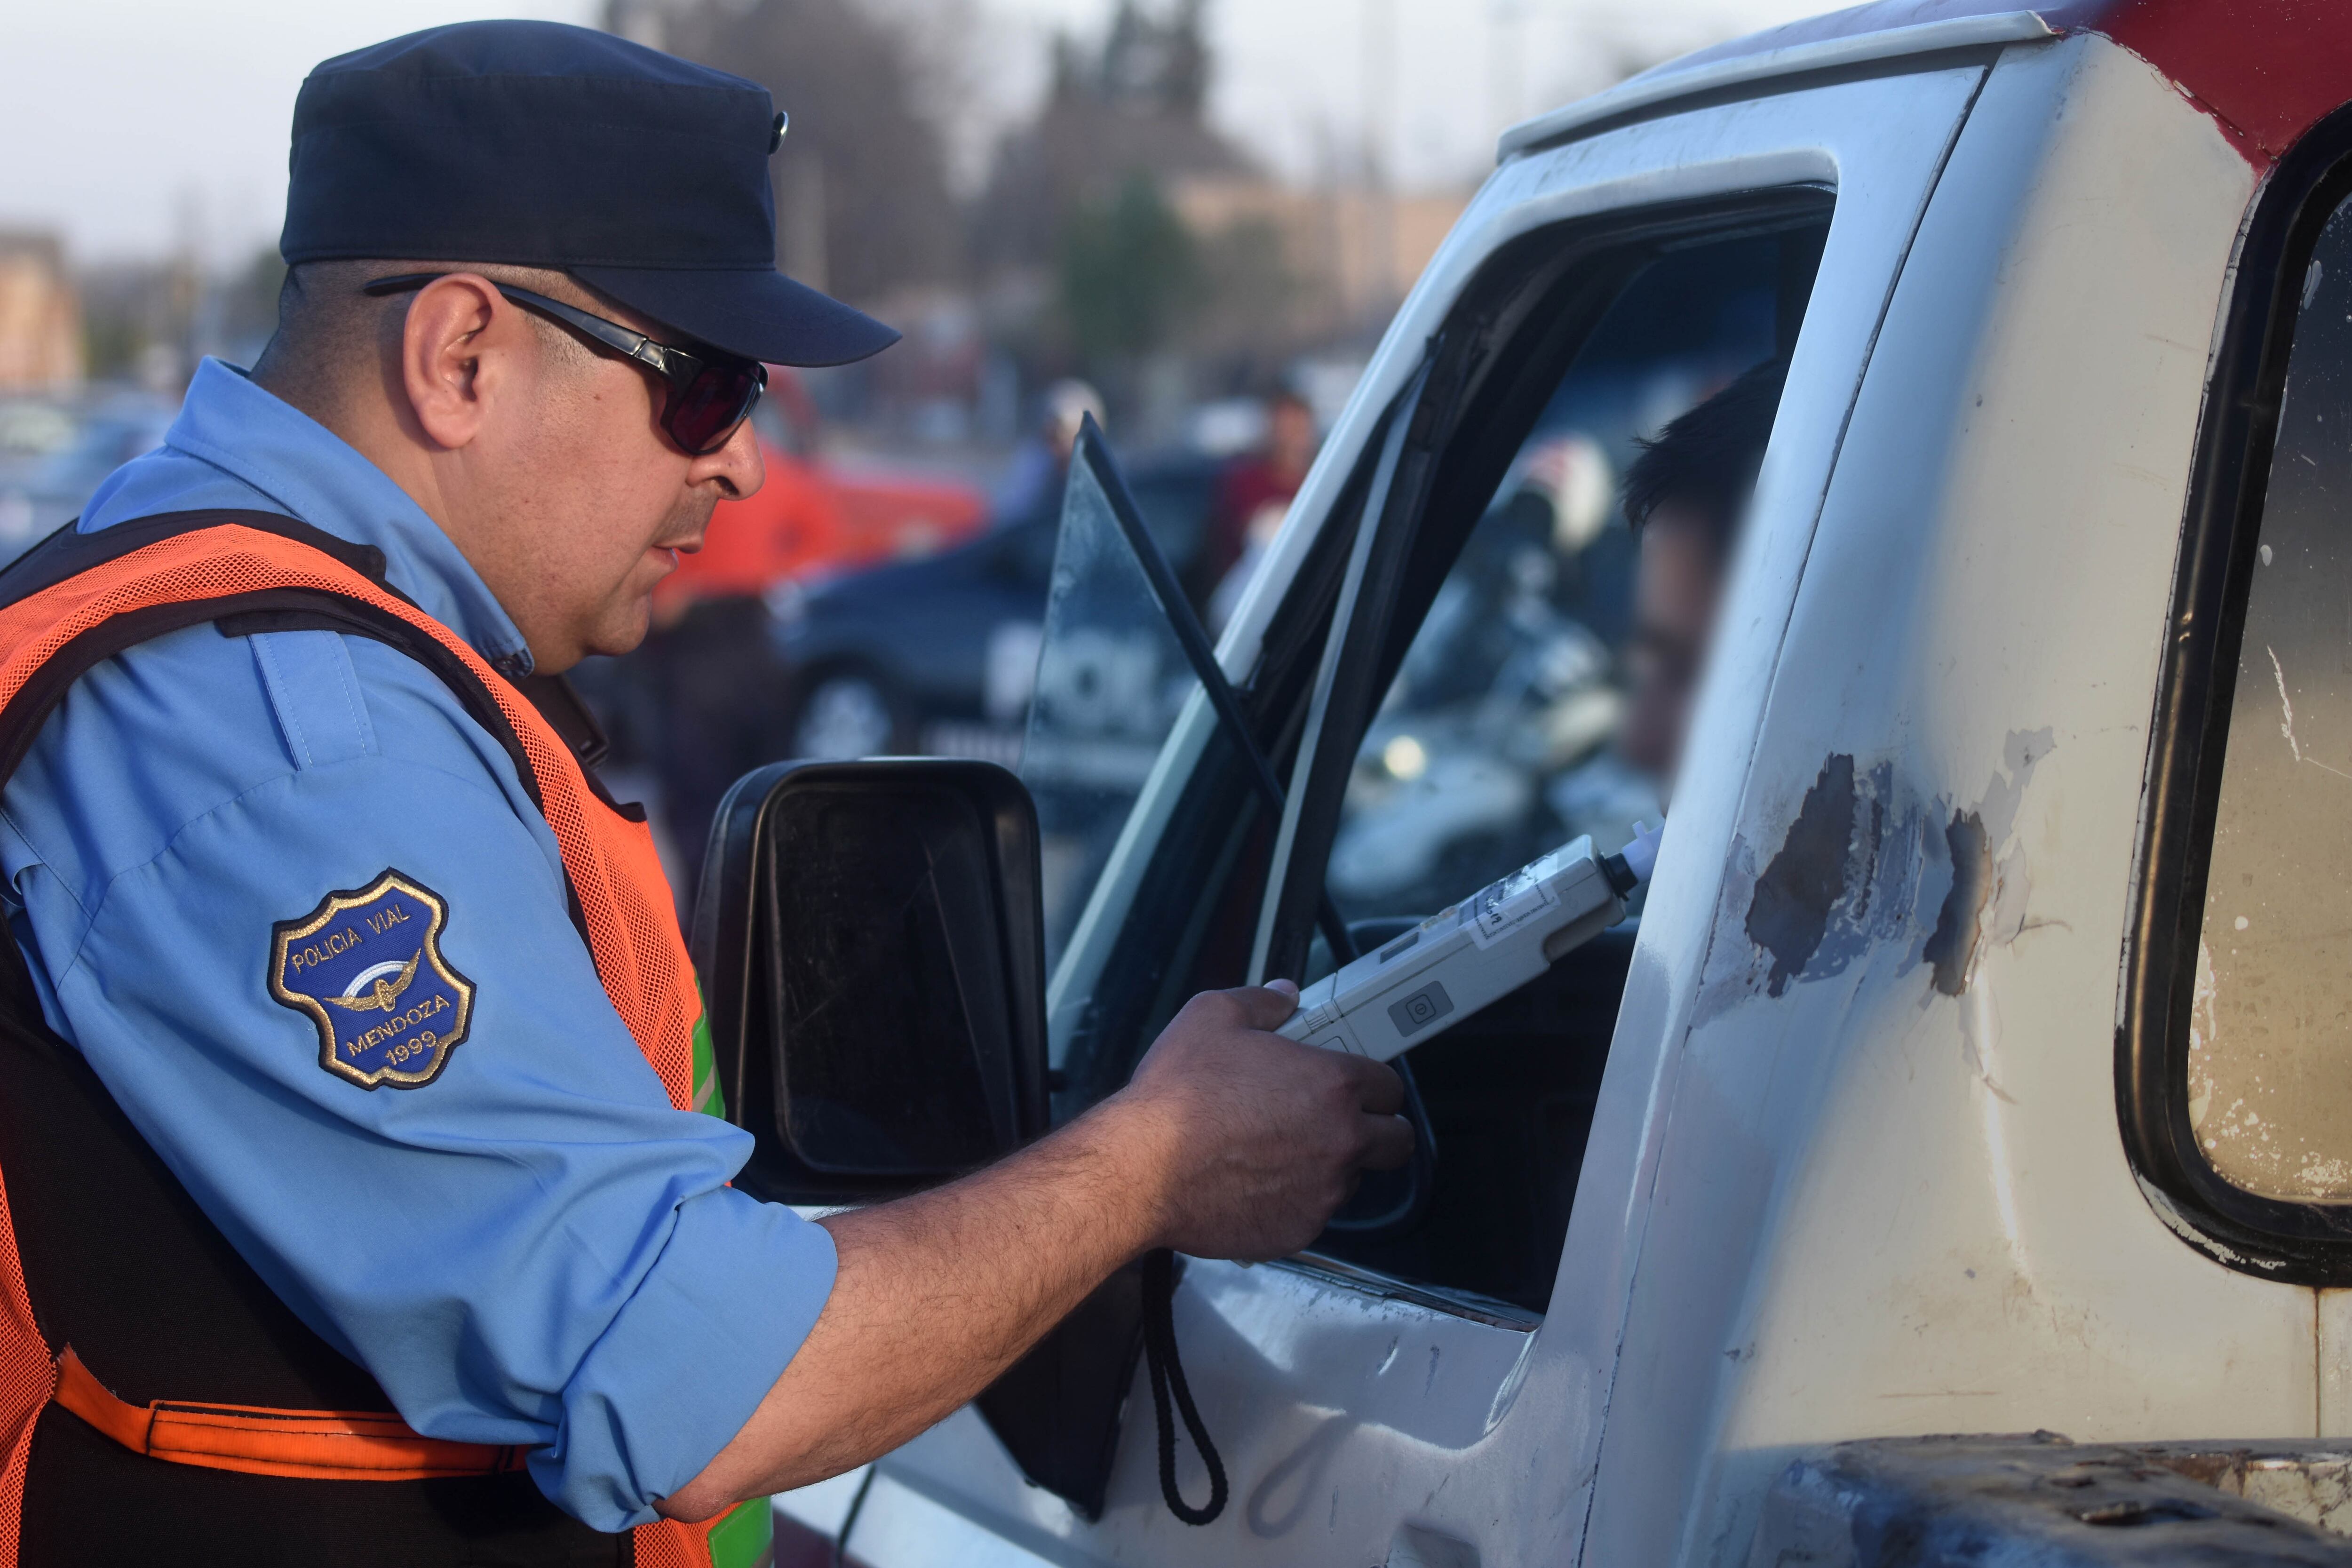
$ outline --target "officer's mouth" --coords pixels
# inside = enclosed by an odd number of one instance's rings
[[[669,543],[656,542],[649,546],[646,552],[649,562],[658,563],[658,575],[666,576],[678,568],[683,555],[698,552],[705,542],[705,534],[698,531]]]
[[[641,557],[640,565],[631,573],[628,581],[634,593],[648,595],[665,579],[677,570],[680,563],[681,547],[655,544],[648,547]]]
[[[666,576],[678,568],[681,555],[697,553],[706,543],[717,498],[713,498],[698,508],[699,516],[695,518],[689,510],[674,513],[671,521],[684,521],[692,516],[693,527],[662,531],[648,546],[647,556],[660,560],[659,576]]]

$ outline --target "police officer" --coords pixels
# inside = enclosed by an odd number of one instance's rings
[[[811,1223],[730,1188],[750,1140],[711,1115],[692,980],[644,829],[604,799],[527,698],[533,681],[643,637],[652,588],[701,537],[713,506],[761,482],[747,416],[768,363],[840,363],[883,349],[893,332],[776,273],[767,162],[784,123],[757,86],[578,28],[491,22],[431,30],[326,62],[304,84],[295,116],[279,331],[251,374],[206,361],[163,447],[113,474],[79,520],[0,578],[0,853],[13,944],[0,999],[0,1563],[706,1563],[758,1556],[767,1494],[839,1472],[898,1445],[972,1396],[1114,1268],[1152,1247],[1241,1258],[1277,1257],[1311,1238],[1361,1168],[1399,1163],[1410,1142],[1388,1069],[1272,1037],[1296,994],[1286,984],[1195,997],[1121,1092],[1021,1154],[936,1192]]]

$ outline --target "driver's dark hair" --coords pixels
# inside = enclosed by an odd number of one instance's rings
[[[1760,467],[1787,376],[1789,362],[1780,356],[1754,365],[1719,391],[1666,425],[1655,438],[1639,440],[1640,454],[1628,470],[1622,488],[1623,510],[1637,535],[1660,507],[1671,501],[1701,523],[1719,553],[1727,552],[1735,539]]]

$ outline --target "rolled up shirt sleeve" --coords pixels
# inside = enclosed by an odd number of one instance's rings
[[[690,1480],[743,1425],[811,1329],[831,1289],[836,1260],[826,1231],[726,1185],[751,1152],[749,1135],[711,1116],[676,1109],[604,993],[569,910],[551,837],[515,809],[520,785],[416,668],[372,644],[334,657],[283,637],[278,654],[321,663],[310,684],[368,673],[354,724],[332,737],[287,735],[288,766],[257,782],[229,778],[205,809],[176,824],[148,856],[78,887],[31,851],[14,816],[14,886],[46,975],[46,1004],[135,1124],[236,1247],[305,1322],[370,1371],[410,1425],[434,1437],[529,1447],[531,1473],[550,1498],[591,1526],[613,1531],[652,1519],[654,1502]],[[271,994],[273,931],[390,869],[429,892],[445,911],[438,949],[472,994],[467,1031],[427,1083],[365,1087],[322,1066],[320,1025]],[[87,701],[63,747],[139,743],[133,689]],[[254,650],[267,677],[271,645]]]

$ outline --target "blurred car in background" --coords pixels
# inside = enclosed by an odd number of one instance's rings
[[[696,600],[763,594],[780,583],[847,571],[879,562],[922,558],[968,537],[986,521],[986,500],[976,487],[910,473],[887,466],[841,460],[820,454],[818,416],[803,383],[789,368],[771,367],[770,389],[754,415],[767,479],[759,493],[718,506],[701,552],[680,558],[678,569],[656,590],[656,616],[670,621]]]
[[[927,560],[887,565],[814,583],[786,582],[768,594],[775,647],[792,675],[782,754],[819,758],[919,752],[1016,762],[1035,672],[1059,522],[1057,514],[1024,517]],[[1141,458],[1127,471],[1138,507],[1180,578],[1186,575],[1202,546],[1222,464],[1213,457],[1184,449]]]
[[[0,404],[0,565],[13,559],[35,542],[77,516],[92,491],[116,467],[158,446],[177,411],[177,401],[149,393],[115,389],[100,389],[72,396],[16,398]]]

